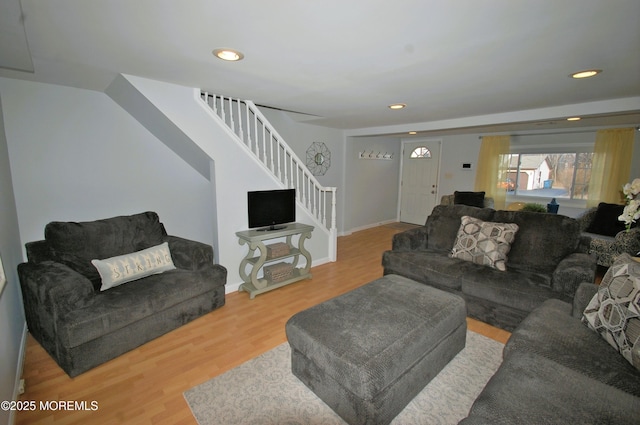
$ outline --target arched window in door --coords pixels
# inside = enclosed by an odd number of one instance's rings
[[[428,148],[424,146],[422,146],[415,148],[412,152],[409,158],[431,158],[432,156],[431,152]]]

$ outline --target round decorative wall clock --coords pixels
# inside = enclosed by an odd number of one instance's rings
[[[313,142],[306,152],[306,165],[314,176],[324,175],[331,165],[331,152],[323,142]]]

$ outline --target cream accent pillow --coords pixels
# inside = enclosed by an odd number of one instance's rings
[[[479,219],[468,216],[462,216],[460,228],[459,228],[454,246],[450,255],[451,257],[491,267],[501,271],[506,271],[507,255],[511,248],[511,243],[515,240],[515,235],[519,228],[518,224],[512,223],[504,223],[486,222]]]
[[[98,271],[102,280],[101,291],[135,280],[154,274],[161,273],[168,270],[172,270],[176,268],[174,264],[169,250],[168,243],[164,242],[162,244],[132,253],[113,257],[101,260],[95,259],[91,261]]]
[[[625,252],[617,258],[605,274],[597,292],[584,311],[582,321],[587,324],[589,328],[595,331],[613,347],[622,354],[625,359],[637,369],[640,370],[640,264]]]

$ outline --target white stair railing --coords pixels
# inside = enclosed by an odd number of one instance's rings
[[[336,234],[336,187],[323,187],[308,169],[305,164],[291,149],[259,110],[252,101],[231,98],[205,92],[201,92],[201,99],[232,131],[243,145],[287,188],[295,188],[298,201],[316,220],[330,232],[335,244]],[[335,246],[333,250],[332,260],[335,260]]]

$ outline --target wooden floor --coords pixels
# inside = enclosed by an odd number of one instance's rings
[[[383,251],[390,248],[392,235],[403,229],[402,223],[363,230],[338,239],[338,258],[336,262],[312,268],[313,278],[283,287],[250,300],[247,293],[233,293],[227,295],[225,306],[111,361],[72,379],[65,374],[32,337],[28,336],[24,375],[26,390],[20,400],[40,402],[55,401],[70,401],[85,402],[89,409],[97,402],[97,410],[64,411],[60,410],[48,410],[22,411],[17,413],[16,424],[183,424],[196,425],[195,421],[182,395],[184,391],[224,372],[286,341],[284,323],[295,313],[364,284],[382,275],[381,256]],[[469,329],[505,343],[510,333],[468,318]]]

